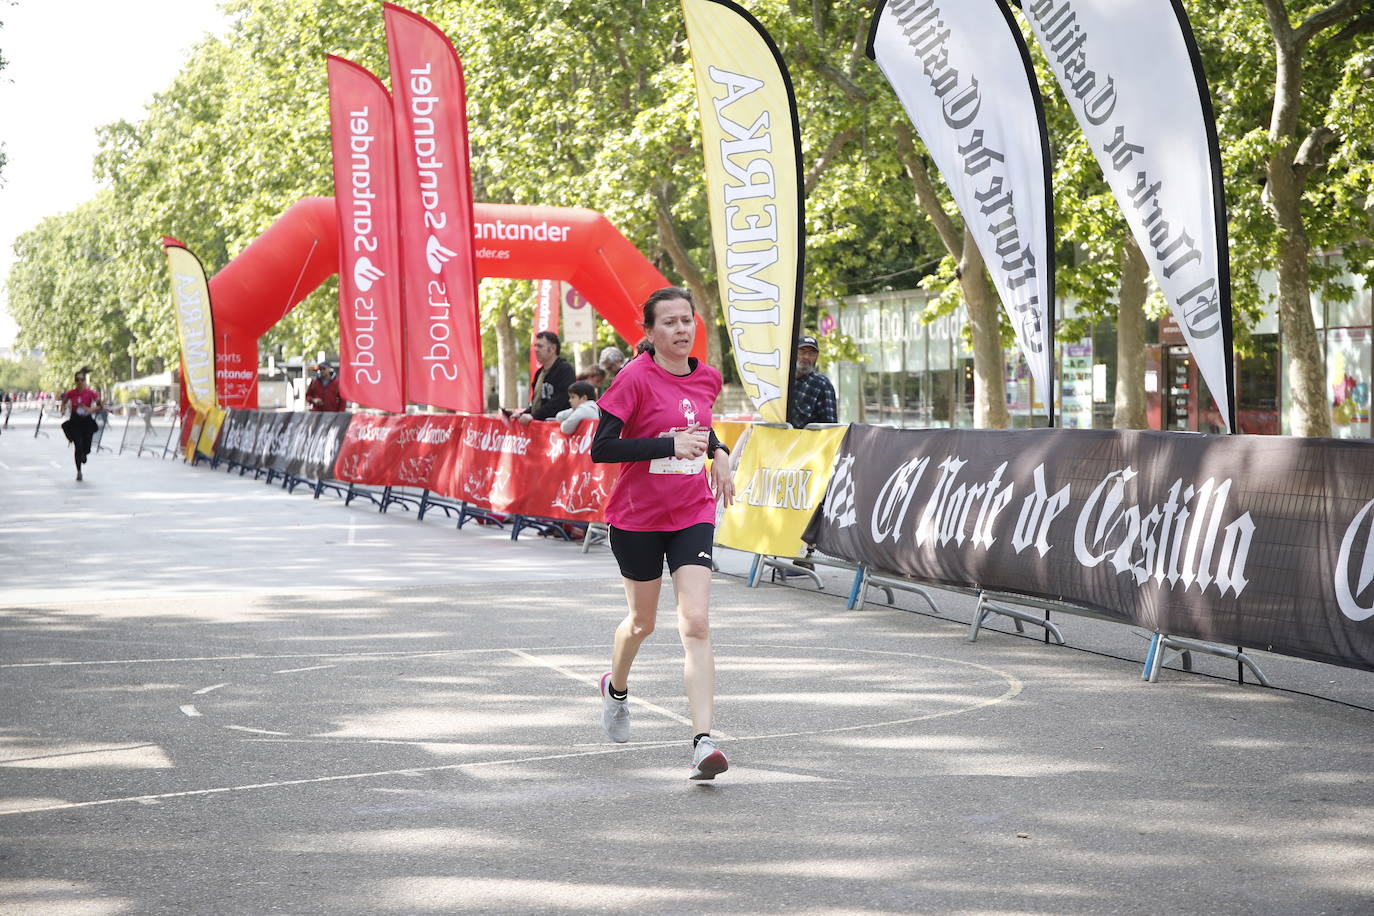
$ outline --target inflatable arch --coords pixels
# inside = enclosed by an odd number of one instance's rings
[[[476,267],[478,276],[569,282],[626,341],[636,342],[642,337],[640,306],[653,290],[669,285],[667,279],[601,214],[590,209],[486,204],[474,205]],[[339,269],[338,235],[334,198],[309,196],[296,203],[209,281],[217,342],[217,387],[222,407],[257,407],[257,340],[309,294]],[[694,355],[705,360],[706,338],[700,318]]]

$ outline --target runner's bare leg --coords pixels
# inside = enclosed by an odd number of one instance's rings
[[[618,690],[627,689],[630,670],[641,644],[654,631],[662,578],[645,582],[627,579],[623,579],[629,612],[616,630],[613,649],[611,685]]]
[[[708,566],[684,565],[673,574],[674,590],[677,604],[679,631],[685,654],[684,665],[684,684],[688,699],[694,734],[709,732],[712,725],[714,698],[714,664],[709,625],[709,595],[712,571]]]

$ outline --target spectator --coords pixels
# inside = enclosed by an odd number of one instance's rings
[[[318,367],[316,376],[307,388],[305,398],[310,410],[320,412],[340,412],[344,410],[345,404],[332,366],[327,362],[321,362]]]
[[[571,364],[561,357],[561,340],[555,332],[544,330],[536,334],[534,345],[535,358],[541,366],[532,377],[529,407],[511,416],[523,425],[527,425],[533,420],[546,420],[554,418],[558,412],[569,407],[568,388],[576,379],[576,373]]]
[[[600,413],[596,400],[597,390],[590,380],[580,380],[575,382],[567,389],[570,407],[557,413],[555,419],[561,422],[561,428],[564,433],[570,435],[576,432],[583,419],[599,419]]]
[[[788,421],[796,428],[802,428],[812,423],[833,424],[838,422],[835,390],[829,379],[815,369],[819,354],[816,337],[805,336],[799,341],[791,414]]]
[[[608,346],[601,351],[597,364],[604,370],[605,376],[608,380],[613,379],[623,366],[625,362],[624,353],[616,347]]]
[[[607,372],[600,364],[596,364],[589,369],[578,376],[578,380],[584,380],[590,382],[598,393],[604,391],[607,386]]]

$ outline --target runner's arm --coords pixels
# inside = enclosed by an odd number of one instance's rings
[[[675,445],[673,437],[627,438],[619,437],[624,425],[622,420],[602,408],[600,421],[590,451],[592,461],[600,463],[620,463],[674,457]]]

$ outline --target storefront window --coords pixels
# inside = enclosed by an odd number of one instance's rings
[[[1278,336],[1274,334],[1253,337],[1254,352],[1238,360],[1237,401],[1237,431],[1241,433],[1275,435],[1279,433],[1278,396],[1279,389],[1278,366]]]
[[[1334,328],[1327,331],[1327,393],[1331,409],[1332,435],[1339,438],[1369,438],[1371,433],[1370,416],[1370,381],[1371,345],[1370,328]]]

